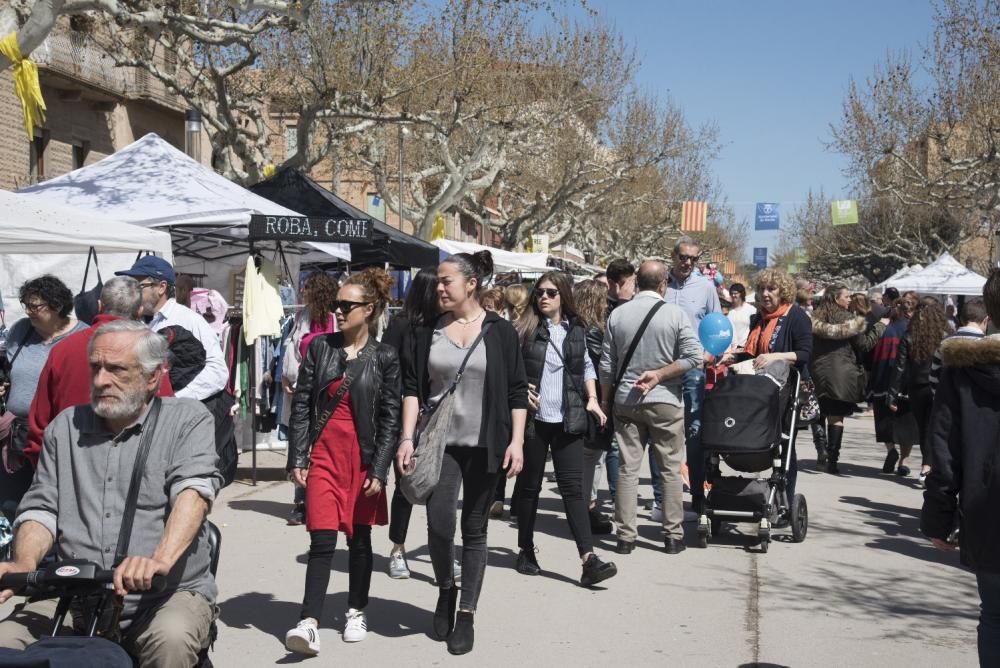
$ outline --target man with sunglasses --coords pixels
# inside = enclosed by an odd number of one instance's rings
[[[710,313],[722,312],[717,290],[712,282],[695,270],[700,254],[700,244],[690,236],[680,236],[674,245],[665,301],[678,306],[687,314],[694,332],[698,332],[701,321]],[[686,372],[681,383],[685,409],[685,424],[687,455],[693,512],[698,513],[704,503],[704,466],[700,437],[701,410],[705,391],[705,372],[702,364]],[[654,497],[657,506],[661,506],[662,490],[655,463],[651,458],[652,477],[654,484]],[[711,361],[711,356],[705,352],[705,361]],[[654,521],[659,520],[654,509]]]

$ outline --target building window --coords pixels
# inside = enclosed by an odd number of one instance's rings
[[[297,126],[286,126],[285,131],[286,160],[292,157],[298,153],[298,145]]]
[[[72,145],[72,169],[76,170],[85,166],[86,160],[89,154],[90,146],[90,142],[82,141]]]
[[[38,130],[29,147],[30,154],[29,158],[30,178],[32,183],[38,183],[45,180],[45,155],[50,133],[46,130]]]

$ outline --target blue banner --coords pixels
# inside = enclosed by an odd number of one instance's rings
[[[767,247],[755,247],[753,250],[753,263],[759,271],[767,267]]]
[[[756,203],[755,230],[775,230],[779,229],[779,203]]]

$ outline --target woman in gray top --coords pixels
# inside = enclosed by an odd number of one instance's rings
[[[454,395],[455,406],[438,483],[427,502],[429,550],[440,592],[434,616],[434,633],[441,640],[447,639],[449,653],[466,654],[473,647],[473,621],[487,561],[486,535],[489,509],[498,476],[505,469],[509,479],[521,472],[527,405],[527,387],[517,334],[511,324],[481,306],[480,293],[485,280],[492,274],[492,256],[488,253],[450,255],[438,268],[438,294],[443,315],[436,322],[414,330],[412,346],[403,347],[403,425],[397,461],[404,475],[412,471],[413,438],[420,406],[434,403],[453,382],[464,358],[470,357]],[[464,489],[461,517],[463,539],[461,601],[453,575],[453,545],[460,486]]]
[[[73,307],[72,292],[57,278],[49,274],[25,282],[21,287],[19,297],[27,317],[15,322],[8,333],[6,357],[0,373],[0,398],[5,402],[5,409],[15,416],[12,441],[5,448],[3,460],[4,464],[0,471],[0,502],[5,513],[10,516],[31,483],[33,471],[21,454],[26,443],[28,414],[42,370],[54,345],[70,334],[86,328],[86,325],[69,317]]]

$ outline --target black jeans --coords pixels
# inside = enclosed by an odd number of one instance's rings
[[[403,494],[400,488],[400,483],[402,476],[397,463],[394,460],[395,487],[391,502],[389,532],[389,538],[395,544],[405,544],[413,506]]]
[[[533,537],[539,499],[547,454],[550,447],[557,481],[571,533],[581,556],[594,551],[588,513],[590,489],[583,491],[584,436],[565,433],[562,424],[547,423],[535,420],[534,425],[535,436],[526,440],[524,448],[524,465],[518,479],[522,483],[518,500],[518,518],[519,548],[531,551],[534,547]]]
[[[930,385],[921,385],[910,390],[910,407],[913,412],[918,424],[920,446],[922,465],[931,467],[931,458],[929,424],[929,420],[933,403],[933,392]]]
[[[462,581],[460,610],[476,611],[487,563],[487,539],[488,511],[494,496],[498,472],[488,473],[487,448],[448,446],[444,452],[439,482],[426,503],[429,551],[437,583],[441,589],[453,587],[454,538],[456,527],[456,513],[460,485],[464,490],[461,514],[461,523],[463,543],[462,560]]]
[[[329,581],[338,532],[330,530],[310,531],[311,542],[308,556],[304,598],[300,618],[304,619],[310,616],[320,622]],[[348,538],[349,560],[349,588],[348,603],[349,607],[360,610],[364,609],[367,605],[373,566],[373,557],[371,537],[371,527],[366,525],[354,525],[354,536]]]

